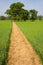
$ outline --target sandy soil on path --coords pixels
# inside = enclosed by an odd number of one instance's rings
[[[25,36],[15,23],[13,21],[12,29],[11,40],[10,38],[11,41],[9,49],[8,58],[8,60],[7,65],[42,65],[40,62],[38,55],[37,55],[28,41]]]

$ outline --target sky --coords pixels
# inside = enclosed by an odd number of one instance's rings
[[[3,15],[5,15],[5,11],[9,8],[10,4],[17,2],[21,2],[25,5],[24,8],[28,10],[34,9],[38,11],[38,15],[43,15],[43,0],[0,0],[0,16]]]

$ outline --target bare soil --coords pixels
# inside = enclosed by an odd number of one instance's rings
[[[12,28],[11,39],[10,38],[11,41],[9,49],[8,58],[8,60],[7,65],[42,65],[40,61],[40,59],[32,47],[30,43],[26,38],[25,36],[16,24],[13,22]]]

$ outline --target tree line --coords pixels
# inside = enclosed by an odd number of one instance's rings
[[[24,4],[19,2],[15,3],[12,3],[9,8],[9,9],[6,10],[5,14],[9,15],[7,17],[3,16],[0,16],[0,19],[3,20],[7,19],[7,20],[11,19],[9,20],[39,20],[37,19],[42,20],[43,18],[43,16],[40,15],[40,16],[37,15],[38,13],[39,12],[34,9],[29,10],[29,11],[25,9],[24,8]]]

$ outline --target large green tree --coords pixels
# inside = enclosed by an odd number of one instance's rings
[[[31,9],[33,10],[30,10],[30,19],[32,20],[36,20],[37,18],[37,13],[38,13],[35,9]]]
[[[17,2],[18,3],[14,3],[10,5],[10,9],[6,10],[6,12],[4,12],[12,18],[12,19],[17,20],[23,19],[24,20],[28,19],[29,13],[27,10],[23,9],[24,5],[23,3]]]

